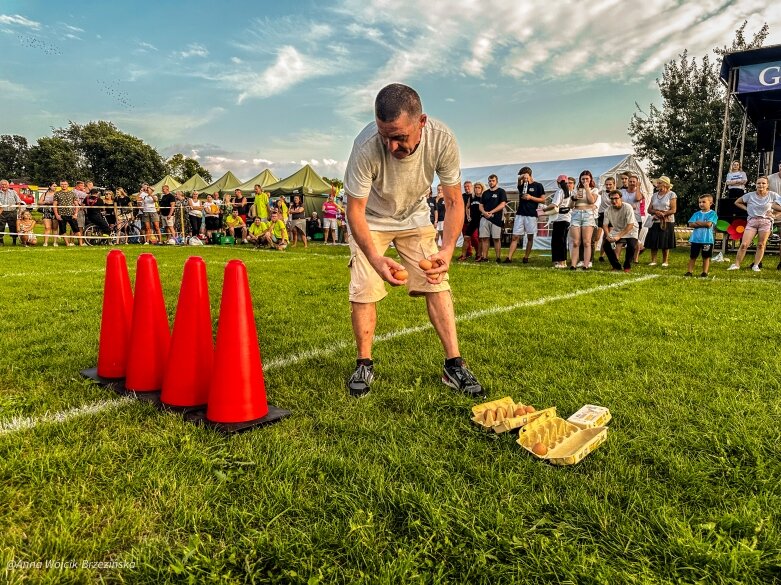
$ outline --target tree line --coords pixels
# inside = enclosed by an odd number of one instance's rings
[[[0,135],[0,177],[19,180],[32,184],[44,185],[62,179],[88,179],[101,186],[133,188],[143,182],[155,183],[168,173],[182,183],[197,172],[207,183],[212,181],[211,174],[195,160],[179,153],[166,160],[153,147],[136,137],[121,131],[112,122],[98,121],[80,125],[71,121],[67,127],[54,129],[51,136],[39,138],[35,144],[30,145],[26,137],[18,135]]]

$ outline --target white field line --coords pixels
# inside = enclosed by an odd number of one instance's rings
[[[456,317],[456,322],[464,322],[508,312],[521,308],[538,306],[557,301],[570,299],[585,295],[621,287],[655,278],[659,275],[647,275],[642,277],[590,288],[578,290],[565,294],[547,297],[543,297],[506,306],[500,306],[462,314]],[[353,345],[353,341],[345,342],[339,342],[330,346],[285,357],[270,360],[264,365],[265,369],[289,366],[311,358],[329,355],[347,349]],[[425,331],[433,327],[429,322],[423,325],[396,330],[375,337],[375,343],[391,340],[404,336]]]
[[[115,400],[106,400],[61,412],[34,417],[18,417],[5,421],[0,421],[0,435],[34,428],[42,424],[53,423],[61,423],[71,419],[134,403],[133,399],[123,398]],[[657,278],[660,276],[655,274],[580,290],[564,294],[540,298],[515,304],[474,311],[456,317],[457,322],[469,321],[512,311],[520,308],[533,307],[617,288]],[[327,356],[352,347],[353,340],[338,343],[319,349],[270,360],[263,365],[266,371],[288,366],[316,357]],[[425,331],[432,328],[431,323],[419,326],[411,327],[389,332],[375,337],[375,342],[382,342]]]
[[[62,423],[74,418],[96,413],[112,408],[116,408],[135,402],[129,398],[121,398],[113,400],[104,400],[91,404],[51,414],[47,413],[41,416],[35,417],[15,417],[6,421],[0,421],[0,435],[13,433],[34,428],[42,424],[51,423]]]

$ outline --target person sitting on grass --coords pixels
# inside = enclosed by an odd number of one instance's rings
[[[268,243],[264,237],[264,236],[269,229],[271,224],[260,219],[260,217],[255,217],[248,229],[248,235],[247,237],[248,241],[256,247],[264,246]]]
[[[622,267],[616,253],[616,245],[620,242],[625,245],[626,250],[623,268],[624,273],[630,272],[636,246],[639,226],[632,205],[622,201],[622,192],[614,189],[608,193],[610,207],[605,211],[602,228],[605,234],[603,246],[606,255],[614,271],[619,271]]]
[[[24,211],[17,225],[19,232],[19,237],[20,243],[24,246],[32,246],[36,245],[37,241],[35,234],[33,232],[36,223],[29,211]]]
[[[274,210],[273,209],[272,214],[271,224],[269,229],[266,234],[266,241],[277,250],[285,250],[289,242],[288,233],[284,221],[282,220],[278,211]]]
[[[703,260],[703,271],[699,276],[704,278],[708,276],[709,268],[714,242],[713,229],[719,219],[716,212],[711,209],[714,199],[713,195],[705,194],[698,198],[699,211],[694,213],[688,223],[689,227],[695,228],[690,238],[690,258],[685,276],[692,277],[696,259],[701,253]]]
[[[228,234],[236,240],[241,239],[243,243],[247,244],[247,230],[246,225],[239,213],[240,210],[236,207],[234,207],[231,213],[231,215],[226,218],[226,225]]]
[[[767,176],[760,176],[756,182],[756,191],[745,194],[735,202],[735,207],[747,211],[748,220],[735,261],[727,270],[738,270],[745,255],[755,236],[759,235],[754,262],[752,269],[755,273],[761,271],[760,264],[764,255],[765,247],[773,226],[773,211],[781,211],[781,200],[777,194],[769,191],[769,185]]]

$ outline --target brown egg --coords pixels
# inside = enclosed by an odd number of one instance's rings
[[[522,416],[526,413],[525,406],[521,404],[522,405],[517,405],[514,412],[514,416]]]
[[[548,448],[544,443],[538,442],[532,448],[532,452],[537,455],[540,456],[545,456],[548,452]]]
[[[397,280],[402,281],[406,281],[408,278],[408,271],[403,269],[402,269],[394,271],[393,273],[393,277]]]
[[[430,269],[433,267],[433,263],[429,260],[425,258],[424,258],[419,261],[419,267],[423,270],[425,271]]]
[[[530,414],[531,413],[536,412],[536,410],[533,406],[529,405],[525,407],[525,410],[526,414]]]
[[[484,417],[484,421],[486,426],[492,426],[494,423],[495,419],[494,412],[491,410],[486,410],[485,413]]]

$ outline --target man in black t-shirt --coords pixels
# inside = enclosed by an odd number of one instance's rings
[[[498,177],[493,174],[488,177],[489,188],[483,192],[481,199],[480,212],[482,216],[479,228],[479,232],[481,247],[479,262],[486,262],[489,243],[489,238],[493,238],[496,255],[496,262],[501,262],[501,234],[503,226],[503,213],[507,203],[506,191],[498,186]]]
[[[518,181],[519,201],[514,222],[512,240],[505,263],[510,263],[521,237],[526,235],[526,245],[523,263],[527,263],[532,249],[533,238],[536,234],[538,218],[537,212],[538,204],[545,202],[545,191],[543,185],[533,180],[531,167],[522,167],[518,174]]]
[[[162,196],[159,203],[159,212],[166,227],[166,231],[170,238],[175,238],[175,234],[174,227],[175,219],[174,215],[176,198],[174,194],[170,193],[170,188],[167,184],[162,187]]]
[[[426,202],[429,208],[430,216],[430,221],[432,225],[435,225],[436,215],[436,211],[437,203],[436,198],[433,194],[433,192],[430,188],[429,192],[429,196],[426,198]]]

